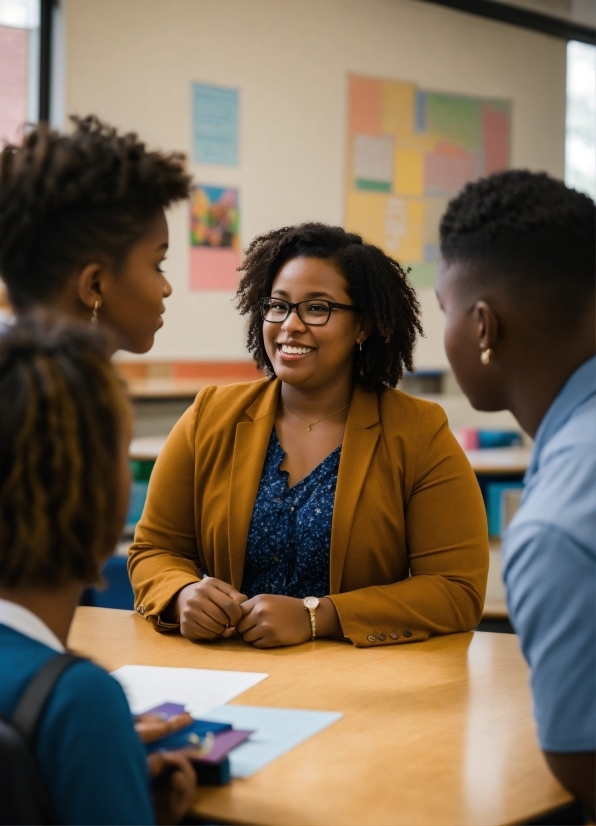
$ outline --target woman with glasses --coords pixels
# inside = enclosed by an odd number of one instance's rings
[[[267,378],[247,384],[205,388],[172,432],[156,464],[145,510],[132,545],[129,567],[136,598],[136,610],[161,630],[179,630],[187,638],[200,641],[240,634],[246,642],[262,648],[296,644],[318,637],[346,638],[361,647],[416,642],[432,635],[471,630],[480,620],[487,578],[488,546],[485,513],[476,479],[439,406],[394,390],[404,370],[412,370],[414,343],[421,330],[417,298],[401,266],[378,249],[340,228],[308,223],[258,236],[248,248],[238,295],[239,312],[248,315],[248,349]]]

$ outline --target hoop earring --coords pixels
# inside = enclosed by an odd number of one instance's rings
[[[92,309],[91,322],[93,324],[97,324],[98,322],[98,310],[100,306],[100,304],[99,300],[96,300],[94,304],[93,311]]]
[[[484,365],[489,365],[493,351],[491,348],[487,348],[482,351],[480,357],[481,363]]]

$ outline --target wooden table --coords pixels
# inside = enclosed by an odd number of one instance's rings
[[[240,704],[341,711],[345,717],[248,778],[221,788],[203,788],[197,797],[196,814],[228,823],[283,824],[359,824],[426,826],[477,824],[506,824],[522,822],[571,800],[549,772],[538,747],[532,718],[527,670],[514,635],[479,633],[439,637],[420,643],[357,650],[348,643],[321,640],[289,648],[258,652],[239,640],[197,645],[177,636],[158,635],[145,620],[129,612],[97,608],[78,608],[69,645],[112,671],[125,663],[267,672],[271,676],[237,698]]]

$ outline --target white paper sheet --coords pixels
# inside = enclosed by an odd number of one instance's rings
[[[123,687],[133,714],[139,714],[164,702],[171,702],[184,704],[189,713],[195,718],[217,706],[223,705],[266,678],[268,674],[260,673],[184,668],[127,665],[113,672],[112,676],[116,678]]]

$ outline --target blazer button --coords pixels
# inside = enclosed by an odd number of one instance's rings
[[[378,638],[380,641],[384,641],[386,640],[386,636],[382,633],[379,633]]]
[[[396,640],[399,638],[399,634],[392,632],[390,635],[392,640]]]
[[[137,609],[137,612],[142,616],[144,615],[146,610],[144,605],[140,605]]]
[[[369,635],[367,638],[369,642],[373,643],[376,642],[376,637],[373,635]]]
[[[278,563],[280,562],[280,558],[276,555],[274,556],[274,560],[277,564]]]
[[[412,636],[412,632],[413,631],[406,629],[403,631],[404,637],[408,638]]]

